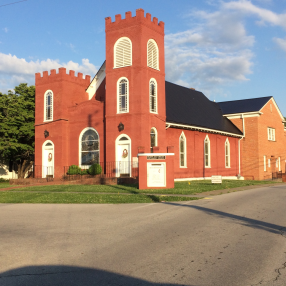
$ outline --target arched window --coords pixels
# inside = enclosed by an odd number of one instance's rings
[[[81,166],[89,166],[96,163],[99,163],[99,136],[96,130],[92,128],[86,128],[81,132],[80,139],[80,162]]]
[[[230,144],[228,138],[227,138],[225,142],[225,166],[226,168],[230,168]]]
[[[147,66],[152,68],[155,69],[159,70],[159,53],[157,43],[152,39],[150,39],[147,44]]]
[[[179,140],[179,146],[180,162],[180,167],[186,167],[186,138],[183,132],[182,133]]]
[[[45,94],[44,115],[44,121],[49,121],[53,120],[53,92],[51,90],[47,90]]]
[[[114,68],[118,68],[132,65],[132,43],[130,39],[126,37],[121,37],[123,38],[118,39],[114,46]]]
[[[149,84],[149,88],[150,104],[150,112],[155,113],[157,113],[157,83],[155,79],[151,79]]]
[[[117,88],[117,92],[118,96],[117,101],[117,113],[125,113],[129,112],[129,83],[127,79],[128,78],[120,78],[118,81]]]
[[[204,155],[205,167],[208,168],[211,166],[210,157],[210,141],[208,135],[207,135],[204,141]]]
[[[153,153],[153,147],[157,146],[157,132],[156,128],[152,127],[150,133],[150,143],[151,153]]]

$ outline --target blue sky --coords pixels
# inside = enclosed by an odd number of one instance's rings
[[[114,22],[115,14],[122,14],[123,19],[126,11],[131,11],[134,17],[137,8],[142,8],[165,23],[166,80],[199,90],[206,94],[211,100],[222,101],[267,96],[274,96],[282,113],[286,115],[286,0],[180,0],[176,1],[146,0],[142,1],[130,0],[108,0],[104,1],[88,0],[77,1],[73,0],[29,0],[20,3],[0,7],[0,91],[5,92],[22,82],[34,83],[34,73],[63,66],[93,76],[105,59],[105,17],[110,16]],[[0,0],[0,6],[11,3],[18,0]]]

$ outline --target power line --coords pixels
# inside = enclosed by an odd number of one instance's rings
[[[15,2],[2,5],[0,5],[0,7],[11,5],[22,2],[27,1],[29,0],[21,0],[23,1],[19,1]]]

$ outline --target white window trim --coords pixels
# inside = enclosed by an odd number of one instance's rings
[[[269,157],[268,162],[268,166],[270,169],[271,165],[271,159]]]
[[[149,82],[149,107],[150,113],[157,114],[158,114],[158,85],[156,79],[152,78],[151,78]],[[155,83],[155,100],[156,110],[154,111],[151,110],[151,94],[150,89],[151,81],[154,81]]]
[[[99,134],[96,129],[95,129],[91,127],[86,127],[86,128],[82,130],[79,136],[79,162],[78,166],[81,168],[89,166],[92,166],[90,165],[83,165],[81,164],[82,160],[81,161],[82,157],[81,159],[82,153],[82,143],[81,145],[82,135],[88,130],[92,130],[96,132],[98,136],[98,142],[99,158],[99,164],[100,162],[100,138]]]
[[[118,39],[114,45],[114,53],[113,51],[114,57],[114,69],[119,68],[127,67],[128,66],[132,66],[132,41],[127,37],[122,37]],[[129,48],[131,49],[130,54],[131,60],[131,64],[122,66],[120,67],[116,67],[116,48],[118,44],[121,40],[123,40],[126,39],[129,41],[131,47]]]
[[[129,113],[129,81],[126,77],[122,77],[118,79],[117,84],[117,114],[120,114]],[[127,98],[126,102],[127,106],[127,111],[120,111],[119,108],[119,84],[122,79],[123,81],[123,79],[127,80]]]
[[[281,161],[279,156],[278,158],[278,166],[280,172],[281,170]]]
[[[158,146],[158,133],[156,128],[155,127],[151,127],[150,132],[150,137],[151,135],[151,130],[153,129],[155,132],[155,147]],[[151,139],[150,141],[150,150],[151,148]]]
[[[267,171],[267,163],[266,156],[263,156],[264,160],[264,171]]]
[[[147,67],[148,67],[152,68],[156,70],[160,70],[159,67],[159,49],[157,44],[155,40],[153,39],[149,39],[147,43]],[[157,69],[152,67],[148,65],[148,46],[149,42],[153,42],[155,44],[157,51]]]
[[[47,90],[44,95],[44,122],[54,121],[53,120],[53,111],[54,99],[54,95],[52,90]],[[53,93],[52,94],[52,104],[51,115],[51,119],[46,119],[46,100],[47,102],[46,98],[49,92]]]
[[[179,164],[180,168],[187,168],[187,142],[186,137],[183,131],[182,132],[179,137]],[[180,144],[180,140],[183,135],[184,141],[184,151],[185,149],[184,156],[184,165],[181,165],[181,157]]]
[[[204,140],[204,164],[205,168],[211,168],[211,151],[210,144],[210,140],[208,136],[207,134]],[[206,156],[205,149],[205,144],[206,140],[208,143],[208,153],[209,159],[208,161],[209,163],[207,167],[205,157]]]
[[[230,161],[231,161],[230,158],[230,144],[228,138],[227,138],[225,142],[225,168],[231,168]],[[228,146],[228,158],[226,156],[226,146]],[[228,166],[227,166],[226,162],[227,162],[228,159]]]
[[[267,130],[267,134],[269,142],[270,141],[275,141],[275,128],[268,127]]]

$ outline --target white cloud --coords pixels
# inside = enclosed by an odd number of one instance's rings
[[[5,33],[8,33],[8,28],[6,27],[2,29]]]
[[[282,50],[286,52],[286,37],[285,39],[277,38],[273,38],[273,40]]]
[[[232,10],[245,14],[249,14],[256,15],[261,20],[257,23],[261,24],[264,23],[264,24],[268,23],[268,24],[276,26],[280,26],[286,29],[286,13],[282,14],[279,14],[272,11],[268,9],[262,8],[255,5],[250,1],[246,0],[241,0],[237,1],[233,1],[226,3],[222,4],[224,9]]]
[[[247,81],[247,76],[253,72],[251,70],[253,54],[250,49],[254,45],[255,39],[253,35],[247,35],[242,19],[238,13],[234,12],[226,12],[222,9],[212,13],[207,13],[203,11],[196,11],[189,15],[192,19],[196,18],[198,24],[191,29],[186,31],[167,35],[165,39],[166,53],[166,73],[167,80],[189,87],[193,87],[202,91],[207,95],[214,95],[214,93],[223,93],[221,87],[227,84],[239,81]]]
[[[25,82],[29,84],[34,84],[35,73],[39,72],[48,71],[52,69],[57,69],[60,67],[65,67],[69,70],[74,70],[74,71],[83,73],[85,75],[94,75],[97,71],[97,67],[90,63],[88,59],[83,59],[81,64],[70,61],[66,63],[55,60],[49,59],[41,61],[40,60],[32,61],[28,61],[23,58],[19,58],[10,54],[6,54],[0,53],[0,75],[1,79],[0,84],[0,91],[6,93],[8,90],[13,88],[20,83]]]

